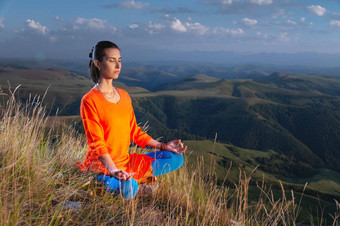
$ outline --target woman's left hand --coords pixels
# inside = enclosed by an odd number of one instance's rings
[[[185,145],[181,142],[180,138],[179,140],[175,140],[168,142],[165,146],[164,150],[174,152],[174,153],[182,155],[182,154],[187,148],[187,146],[183,146]]]

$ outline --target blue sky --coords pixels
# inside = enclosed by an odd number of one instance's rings
[[[84,58],[95,43],[100,40],[113,40],[132,58],[137,55],[150,54],[156,51],[171,51],[176,53],[195,51],[231,51],[241,53],[257,53],[262,52],[289,53],[306,52],[329,53],[340,53],[340,1],[336,0],[235,0],[135,0],[99,0],[95,1],[81,0],[0,0],[0,57],[26,57],[65,58]],[[156,60],[162,56],[155,56]],[[199,56],[204,59],[204,54]]]

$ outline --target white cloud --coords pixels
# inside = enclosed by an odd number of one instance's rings
[[[234,29],[224,28],[218,27],[213,30],[213,33],[218,34],[225,34],[230,35],[236,37],[244,35],[244,31],[240,28]]]
[[[76,19],[75,23],[81,25],[82,25],[88,28],[93,29],[104,29],[105,27],[106,20],[102,20],[97,18],[93,18],[89,19],[81,18],[80,17]]]
[[[156,22],[156,24],[151,21],[149,21],[148,28],[152,29],[156,29],[157,30],[161,29],[165,27],[164,25],[158,23],[158,25]]]
[[[340,27],[340,20],[331,20],[330,23],[331,26],[336,26]]]
[[[149,32],[151,34],[157,33],[160,30],[165,27],[165,25],[158,23],[154,23],[151,21],[149,21],[149,22],[146,29],[145,30]]]
[[[232,35],[233,36],[240,36],[244,34],[244,31],[242,29],[238,28],[239,29],[230,29],[232,30],[226,29],[225,32]]]
[[[272,14],[272,18],[277,18],[281,16],[283,17],[287,14],[286,13],[284,9],[279,9],[279,10],[275,12]]]
[[[34,20],[28,19],[26,21],[26,26],[30,29],[35,31],[44,35],[47,35],[48,31],[47,27],[46,26],[42,26],[39,21],[35,22]]]
[[[261,5],[269,5],[273,3],[273,1],[271,0],[250,0],[250,3]]]
[[[1,17],[0,20],[0,29],[3,29],[5,26],[3,22],[4,22],[5,18],[3,17]]]
[[[95,30],[100,31],[98,30],[105,31],[115,33],[117,30],[117,28],[107,23],[107,21],[105,20],[100,19],[96,18],[91,18],[89,19],[78,17],[69,28],[66,28],[66,30]]]
[[[280,32],[279,37],[278,35],[278,40],[284,42],[289,42],[291,40],[289,36],[288,32]]]
[[[55,21],[60,22],[64,22],[64,19],[58,16],[57,15],[54,19]]]
[[[331,15],[332,18],[335,19],[340,19],[340,12],[332,12]]]
[[[150,3],[140,2],[136,2],[133,0],[129,1],[127,1],[118,3],[121,8],[136,10],[140,10],[148,6],[149,4]]]
[[[244,18],[240,21],[244,24],[243,25],[250,27],[255,25],[259,22],[258,21],[254,19]]]
[[[233,3],[233,0],[221,0],[221,2],[220,0],[221,4],[225,5],[229,5]]]
[[[327,10],[319,5],[310,5],[312,6],[308,6],[307,9],[311,12],[319,16],[323,16]]]
[[[183,25],[179,19],[175,18],[174,18],[173,22],[172,20],[171,28],[176,31],[181,32],[186,32],[187,30],[187,28]]]
[[[266,34],[262,34],[261,32],[257,32],[256,35],[260,38],[264,39],[268,39],[268,35]]]
[[[117,28],[113,26],[109,26],[108,30],[112,32],[117,32],[118,29]]]
[[[50,36],[52,37],[49,37],[49,40],[52,42],[54,42],[58,39],[54,36]]]
[[[301,22],[305,22],[306,18],[305,17],[301,17],[300,20]]]
[[[195,22],[191,23],[192,19],[193,18],[188,18],[188,20],[186,22],[182,23],[179,19],[175,18],[173,18],[173,21],[172,21],[170,26],[172,30],[179,32],[195,32],[201,35],[202,35],[206,34],[209,29],[209,28],[205,26],[198,22]]]
[[[130,29],[135,29],[139,27],[137,24],[132,24],[130,25],[129,26]]]
[[[204,35],[209,29],[209,28],[197,22],[195,23],[191,23],[187,22],[186,24],[186,28],[191,31],[195,31],[201,35]]]
[[[287,20],[287,24],[292,25],[297,25],[297,23],[296,22],[291,20]]]

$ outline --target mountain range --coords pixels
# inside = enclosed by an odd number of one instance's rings
[[[252,74],[250,69],[244,66],[247,70],[242,69],[242,77],[228,75],[230,71],[226,71],[226,76],[234,79],[223,78],[223,67],[215,67],[215,72],[211,72],[211,67],[206,67],[199,65],[170,65],[156,66],[143,65],[128,68],[122,73],[117,86],[125,89],[131,94],[137,119],[141,122],[148,122],[150,126],[149,133],[155,137],[162,136],[165,140],[180,137],[184,139],[213,139],[217,133],[217,141],[231,143],[239,147],[260,150],[272,150],[303,162],[314,168],[326,166],[339,172],[340,168],[340,79],[337,75],[326,74],[312,75],[304,75],[282,72],[268,73],[263,71]],[[0,63],[0,83],[3,91],[9,82],[12,87],[22,84],[17,94],[23,100],[31,93],[36,93],[42,96],[48,90],[44,101],[51,115],[58,111],[58,115],[79,115],[80,98],[94,85],[84,73],[68,69],[52,62],[45,64],[41,63],[29,64],[30,60],[19,65],[15,60]],[[206,74],[191,74],[200,70],[207,72]],[[125,85],[140,84],[133,87]],[[130,77],[125,74],[131,72]]]

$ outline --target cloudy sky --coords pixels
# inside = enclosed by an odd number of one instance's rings
[[[170,51],[178,53],[194,51],[232,51],[242,53],[272,52],[277,53],[315,52],[320,53],[340,53],[340,1],[335,0],[179,0],[72,0],[0,0],[0,57],[31,57],[58,58],[73,58],[82,59],[87,56],[90,49],[98,40],[113,40],[133,59],[135,55],[140,57],[160,51]],[[199,56],[204,59],[204,54]]]

